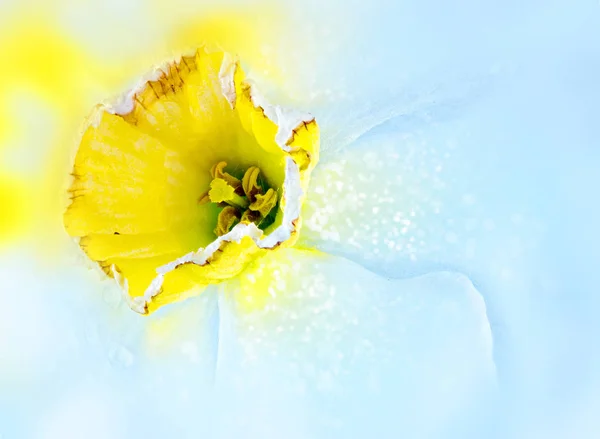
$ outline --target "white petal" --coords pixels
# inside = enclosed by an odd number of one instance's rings
[[[492,325],[496,363],[506,396],[505,409],[534,431],[541,415],[571,413],[582,399],[586,409],[594,405],[585,388],[597,388],[598,373],[588,365],[597,363],[600,356],[595,340],[600,332],[596,311],[600,304],[597,293],[600,238],[600,211],[596,204],[600,155],[597,147],[599,114],[595,103],[600,97],[597,81],[598,66],[589,60],[598,57],[600,47],[588,39],[598,28],[574,9],[547,10],[543,22],[533,26],[544,34],[544,38],[531,34],[522,48],[510,45],[498,58],[498,63],[488,63],[487,84],[471,81],[463,93],[387,120],[367,132],[342,154],[325,155],[312,177],[312,188],[304,213],[303,244],[344,256],[387,276],[403,277],[447,268],[469,274],[484,297]],[[564,27],[551,28],[551,21],[565,15]],[[475,71],[480,58],[468,60]]]
[[[284,250],[267,257],[261,265],[241,278],[237,295],[229,295],[228,307],[244,306],[252,287],[262,288],[264,280],[271,279],[265,309],[227,317],[225,303],[221,307],[222,315],[217,383],[221,416],[217,419],[222,437],[235,437],[245,432],[255,437],[310,437],[365,437],[371,434],[377,437],[430,437],[450,429],[464,427],[495,387],[495,368],[492,356],[492,339],[483,299],[467,277],[456,273],[444,272],[401,281],[386,280],[346,260],[298,250]]]

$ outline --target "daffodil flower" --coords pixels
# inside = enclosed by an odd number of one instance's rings
[[[412,308],[404,308],[401,301],[386,297],[386,291],[402,287],[403,297],[418,301],[418,292],[436,297],[437,289],[456,293],[451,302],[474,312],[465,320],[436,304],[445,302],[441,297],[426,305],[417,316],[428,315],[455,329],[450,333],[477,334],[446,342],[459,347],[468,341],[472,363],[468,368],[469,384],[462,389],[470,403],[473,382],[487,390],[496,376],[490,357],[491,342],[482,298],[465,276],[449,273],[427,276],[411,283],[386,280],[304,245],[296,249],[303,221],[311,232],[325,231],[321,211],[303,219],[303,200],[336,193],[341,198],[332,204],[343,210],[344,191],[354,192],[352,177],[358,185],[365,175],[360,171],[323,173],[317,185],[310,186],[310,177],[319,160],[319,128],[314,116],[267,103],[251,80],[245,77],[240,61],[230,54],[204,47],[156,68],[115,103],[98,105],[86,124],[75,158],[69,192],[71,201],[63,217],[67,232],[77,239],[83,251],[119,284],[128,305],[139,314],[150,314],[165,306],[203,293],[209,286],[219,284],[218,364],[236,364],[229,358],[234,345],[256,363],[281,361],[277,353],[281,346],[294,347],[300,357],[310,359],[313,348],[329,367],[324,371],[316,369],[318,389],[334,389],[333,379],[346,355],[339,347],[357,341],[356,349],[366,352],[375,349],[370,342],[360,343],[366,328],[358,319],[358,309],[373,316],[367,333],[388,328],[392,334],[419,321]],[[383,306],[397,317],[396,322],[386,322],[378,309]],[[300,342],[313,332],[319,337],[318,345]],[[357,284],[371,286],[370,295],[357,294]],[[377,335],[384,347],[394,342],[384,333]],[[261,379],[250,372],[243,375],[248,384]],[[378,212],[372,212],[364,227],[379,220]],[[180,306],[199,310],[192,298]],[[381,181],[380,197],[387,195],[387,181]],[[345,221],[353,222],[358,212],[347,212]],[[369,385],[374,391],[382,387],[375,377]],[[294,382],[298,377],[284,375],[278,379]],[[129,354],[121,352],[119,361],[128,363]],[[267,352],[254,341],[265,339]],[[403,351],[416,351],[409,343]],[[349,208],[363,208],[360,203]],[[233,335],[229,328],[239,328]],[[226,384],[221,391],[230,392]]]
[[[97,107],[83,135],[75,160],[71,189],[72,201],[65,214],[67,232],[77,237],[83,250],[118,282],[133,310],[146,315],[165,304],[199,293],[208,285],[235,277],[253,260],[271,251],[291,246],[296,242],[301,224],[300,210],[311,172],[319,159],[319,131],[313,116],[268,104],[244,74],[239,62],[227,53],[202,48],[155,70],[116,104]]]

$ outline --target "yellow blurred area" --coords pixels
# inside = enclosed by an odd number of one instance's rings
[[[302,291],[304,284],[312,282],[310,278],[300,272],[298,264],[294,263],[296,258],[307,257],[316,262],[327,259],[328,255],[317,250],[313,249],[295,247],[273,252],[269,252],[262,258],[253,262],[241,275],[223,286],[224,291],[235,291],[234,299],[237,310],[244,314],[250,314],[255,312],[268,310],[280,306],[290,298],[286,297],[286,293],[292,291]],[[314,272],[315,277],[321,273]]]
[[[28,206],[26,202],[30,195],[27,187],[21,180],[5,174],[0,176],[0,205],[2,209],[2,214],[0,217],[0,242],[6,242],[24,232],[28,224],[23,220],[31,215],[27,210]]]
[[[3,24],[0,28],[0,167],[0,248],[26,241],[35,242],[37,252],[53,256],[66,240],[62,224],[62,214],[68,202],[66,193],[74,153],[81,134],[80,129],[86,116],[95,104],[120,94],[157,63],[203,43],[219,46],[240,56],[243,64],[276,82],[280,79],[276,67],[269,63],[265,45],[283,24],[274,5],[265,2],[251,8],[236,9],[207,5],[201,2],[193,7],[184,1],[171,0],[166,8],[164,2],[137,2],[135,19],[105,22],[115,15],[108,9],[98,13],[94,8],[109,8],[101,2],[85,4],[67,1],[17,3],[8,8],[0,6]],[[75,13],[82,10],[87,21],[80,23]],[[124,39],[132,44],[123,49]],[[148,25],[152,30],[151,34],[146,33]]]
[[[160,20],[169,22],[172,28],[165,41],[165,51],[178,51],[198,47],[204,43],[217,45],[225,51],[239,55],[246,71],[258,71],[270,81],[281,82],[281,73],[276,65],[269,56],[270,47],[269,42],[277,41],[277,35],[285,30],[285,23],[279,6],[274,1],[268,2],[263,1],[260,5],[239,7],[238,9],[214,9],[205,15],[185,18],[177,8],[169,8],[166,12],[158,5],[153,11],[161,14]]]

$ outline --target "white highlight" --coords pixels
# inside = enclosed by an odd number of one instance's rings
[[[221,67],[219,73],[219,79],[223,96],[227,99],[232,109],[234,109],[237,95],[236,94],[234,78],[237,65],[237,59],[234,59],[229,53],[225,52]]]

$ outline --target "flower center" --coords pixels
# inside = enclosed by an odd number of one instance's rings
[[[210,171],[213,179],[210,184],[210,189],[198,202],[203,203],[211,202],[222,208],[217,219],[217,225],[214,232],[217,236],[226,235],[237,223],[253,223],[263,230],[274,222],[277,204],[279,199],[277,191],[268,187],[266,181],[262,178],[260,169],[255,166],[249,167],[244,173],[241,179],[225,171],[226,162],[222,161],[215,164]]]

